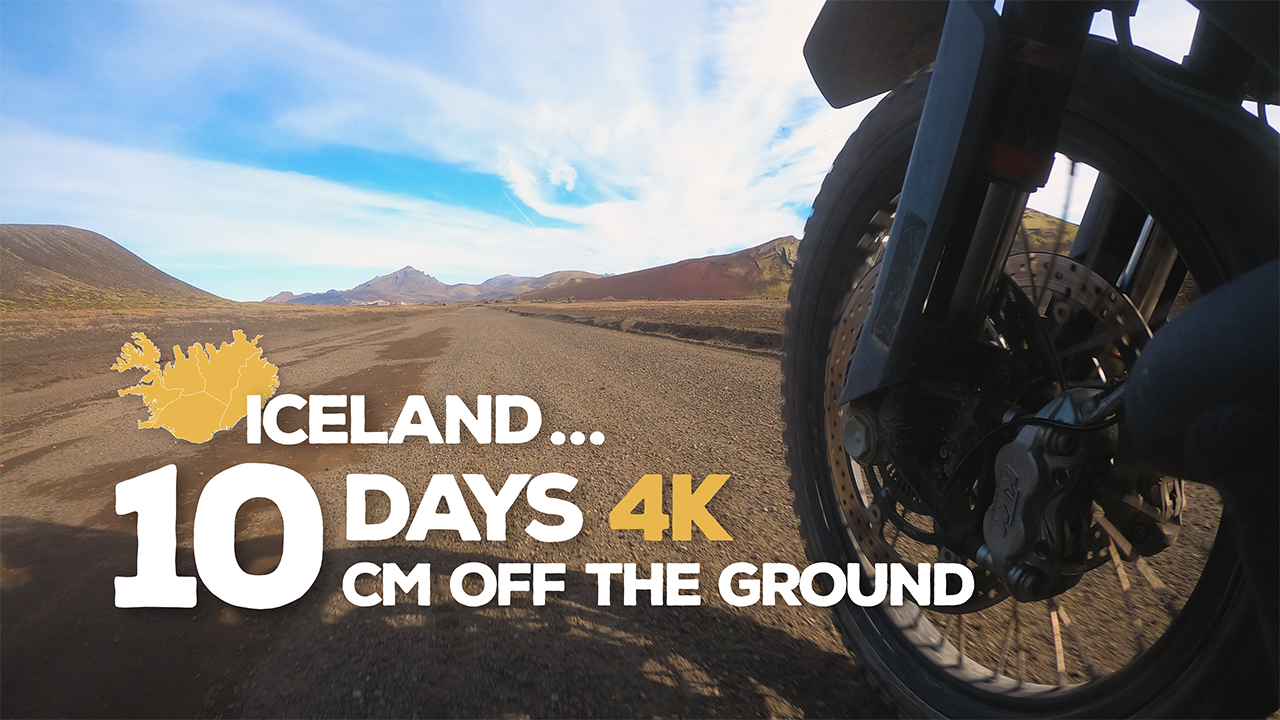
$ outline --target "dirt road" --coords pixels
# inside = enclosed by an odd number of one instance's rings
[[[59,323],[7,319],[3,344],[0,617],[1,713],[16,716],[569,716],[588,717],[729,716],[876,716],[884,713],[818,607],[732,608],[720,601],[714,585],[721,568],[733,561],[805,563],[792,512],[780,437],[778,360],[764,356],[472,307],[458,309],[170,312]],[[175,440],[164,430],[135,430],[145,412],[139,399],[115,394],[139,378],[108,369],[130,332],[143,329],[160,347],[229,340],[233,328],[261,335],[267,358],[280,366],[281,393],[365,394],[371,429],[388,428],[410,393],[441,404],[445,395],[520,394],[535,399],[543,412],[543,432],[524,445],[429,445],[423,437],[399,446],[248,446],[242,424],[199,446]],[[231,608],[201,587],[197,608],[124,610],[113,606],[113,577],[135,574],[135,517],[114,514],[115,483],[175,462],[179,479],[178,574],[194,575],[191,526],[199,490],[217,471],[249,461],[279,463],[303,473],[316,489],[325,515],[326,552],[320,577],[304,598],[280,610],[256,611]],[[496,484],[511,473],[567,472],[581,481],[569,497],[584,513],[584,530],[568,543],[541,544],[519,531],[535,516],[522,501],[512,508],[506,542],[463,542],[452,532],[433,532],[422,542],[351,543],[345,540],[345,476],[353,471],[392,475],[406,485],[414,507],[432,473],[482,473]],[[731,474],[709,507],[733,541],[644,542],[639,531],[611,530],[607,514],[633,483],[646,473]],[[586,562],[696,562],[702,565],[701,607],[596,607],[595,578],[582,572]],[[449,598],[448,572],[465,562],[565,562],[567,590],[538,608],[520,593],[511,607],[466,608]],[[395,607],[354,608],[340,592],[343,571],[358,561],[433,566],[432,606],[420,607],[402,593]],[[251,573],[274,569],[281,549],[279,512],[263,500],[241,508],[236,556]],[[604,433],[604,445],[554,445],[547,439],[554,430]]]

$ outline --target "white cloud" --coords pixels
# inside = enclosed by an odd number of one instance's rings
[[[564,187],[566,191],[573,191],[575,182],[577,178],[577,172],[566,160],[563,155],[556,155],[545,162],[548,180],[552,185]]]
[[[295,174],[273,172],[191,158],[179,130],[150,145],[135,133],[122,141],[90,141],[7,120],[0,135],[5,155],[3,220],[67,221],[108,234],[156,262],[215,256],[230,267],[269,260],[286,271],[289,264],[414,264],[445,279],[477,281],[502,272],[530,274],[571,267],[611,273],[756,244],[803,228],[794,208],[812,199],[832,159],[864,111],[833,111],[820,101],[799,53],[818,3],[764,2],[737,5],[464,3],[447,5],[449,26],[397,28],[395,16],[419,5],[361,5],[368,27],[355,27],[343,10],[313,5],[146,4],[137,7],[145,22],[108,51],[121,72],[148,67],[147,88],[128,88],[139,107],[212,105],[191,78],[213,77],[209,92],[274,93],[269,115],[247,129],[250,143],[297,148],[354,147],[455,163],[503,178],[514,197],[543,215],[578,227],[548,230],[430,201],[359,190]],[[447,62],[429,54],[436,39],[454,52]],[[171,67],[148,53],[166,54],[183,47]],[[152,38],[132,49],[134,35]]]
[[[164,267],[211,263],[233,269],[268,262],[281,268],[281,283],[243,294],[253,300],[283,289],[308,290],[285,279],[291,266],[414,265],[450,282],[477,281],[498,273],[537,274],[565,268],[618,272],[753,245],[783,234],[800,234],[804,222],[794,209],[810,203],[834,157],[874,101],[837,112],[827,107],[814,88],[800,51],[820,2],[765,1],[718,4],[676,2],[539,4],[525,2],[302,4],[145,3],[129,6],[133,24],[89,40],[83,77],[27,76],[6,67],[6,113],[22,112],[0,123],[0,221],[71,223],[104,233]],[[565,228],[538,227],[538,218],[512,220],[438,202],[354,188],[294,173],[266,171],[236,164],[238,148],[322,152],[326,147],[357,148],[451,163],[502,178],[511,196]],[[247,96],[257,102],[256,114],[226,116],[224,101]],[[211,127],[235,141],[213,148],[192,136]]]
[[[325,289],[292,287],[287,280],[289,266],[348,265],[398,267],[410,263],[453,283],[498,274],[508,263],[551,271],[542,254],[552,248],[560,257],[581,255],[585,239],[568,230],[530,228],[492,215],[422,199],[361,190],[295,173],[270,171],[164,153],[121,148],[5,123],[2,147],[4,162],[0,175],[0,213],[6,221],[67,224],[103,233],[163,268],[210,262],[229,270],[280,267],[279,286],[263,287],[244,299],[259,299],[289,286],[296,291]]]

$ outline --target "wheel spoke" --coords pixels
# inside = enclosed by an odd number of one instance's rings
[[[1132,545],[1128,539],[1105,517],[1105,514],[1099,514],[1094,517],[1107,533],[1110,537],[1113,552],[1118,550],[1123,559],[1128,560],[1134,556]]]
[[[1018,604],[1016,600],[1012,600],[1011,611],[1011,617],[1006,627],[1004,635],[1002,639],[1000,655],[996,666],[993,672],[993,677],[1003,674],[1007,661],[1009,652],[1012,646],[1017,620],[1017,610]]]
[[[1132,322],[1127,322],[1123,325],[1106,332],[1094,335],[1085,340],[1065,348],[1057,350],[1057,356],[1060,360],[1081,354],[1095,355],[1098,351],[1140,329],[1139,324]]]
[[[1075,169],[1077,164],[1075,160],[1071,160],[1062,214],[1059,219],[1058,232],[1058,236],[1055,241],[1055,255],[1061,255],[1061,252],[1067,223],[1066,217],[1069,212],[1071,199],[1073,192],[1075,177]]]
[[[947,642],[947,638],[956,622],[958,615],[950,615],[945,625],[935,646],[935,649],[940,649]]]
[[[1049,612],[1053,636],[1057,685],[1063,688],[1066,684],[1066,677],[1064,653],[1059,620],[1059,614],[1057,610],[1054,606],[1050,605]]]
[[[1076,654],[1084,668],[1086,674],[1091,680],[1101,677],[1086,646],[1065,608],[1059,605],[1054,598],[1048,600],[1051,608],[1056,612],[1063,627],[1075,650]]]
[[[1026,654],[1022,634],[1021,619],[1015,604],[1014,627],[1018,680],[1019,684],[1025,684],[1026,680]]]
[[[1030,264],[1030,259],[1031,251],[1029,235],[1024,227],[1020,224],[1019,226],[1018,235],[1022,245],[1024,254],[1028,259],[1028,274],[1030,285],[1031,283],[1033,305],[1038,311],[1040,302],[1040,293],[1035,280],[1035,271],[1034,266]]]
[[[1117,548],[1124,559],[1134,561],[1139,574],[1156,594],[1160,601],[1162,607],[1171,620],[1176,619],[1180,611],[1175,594],[1162,581],[1156,572],[1144,558],[1136,553],[1128,540],[1104,515],[1096,516],[1097,521],[1106,531],[1111,538],[1113,553]]]
[[[1017,650],[1018,684],[1025,684],[1026,680],[1026,652],[1022,644],[1021,640],[1019,640]]]
[[[1067,222],[1065,218],[1068,213],[1074,184],[1076,161],[1072,159],[1069,172],[1063,210],[1058,223],[1058,232],[1055,241],[1053,254],[1045,276],[1048,283],[1048,278],[1053,276],[1063,247]],[[1037,309],[1039,304],[1037,299]]]
[[[1160,599],[1163,607],[1171,620],[1176,619],[1181,609],[1178,605],[1175,594],[1161,580],[1153,567],[1142,557],[1137,557],[1136,564],[1139,573]]]
[[[1113,541],[1110,545],[1111,549],[1111,558],[1120,584],[1125,606],[1130,619],[1130,624],[1135,651],[1135,655],[1140,654],[1145,651],[1145,642],[1142,621],[1138,615],[1129,579],[1120,558],[1120,554]]]

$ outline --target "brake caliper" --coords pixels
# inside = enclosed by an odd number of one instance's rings
[[[1118,435],[1115,426],[1089,430],[1028,424],[996,456],[994,496],[983,522],[985,545],[978,553],[978,561],[993,570],[1016,599],[1025,602],[1050,598],[1074,586],[1085,572],[1105,561],[1110,540],[1100,525],[1095,524],[1092,499],[1095,490],[1110,472]],[[1058,396],[1037,413],[1037,417],[1069,425],[1078,424],[1098,390],[1077,387]]]

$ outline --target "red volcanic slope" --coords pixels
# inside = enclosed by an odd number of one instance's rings
[[[581,280],[521,295],[520,300],[596,300],[610,298],[619,300],[662,299],[696,300],[703,299],[743,299],[767,297],[785,297],[796,255],[798,240],[790,235],[736,253],[685,260],[671,264],[618,275]]]

